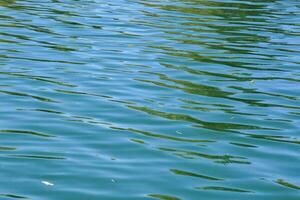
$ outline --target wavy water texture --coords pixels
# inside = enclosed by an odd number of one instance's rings
[[[82,200],[115,199],[208,200],[230,199],[263,200],[298,200],[300,193],[299,161],[300,143],[300,2],[295,0],[112,0],[0,0],[0,143],[0,199],[49,199]]]

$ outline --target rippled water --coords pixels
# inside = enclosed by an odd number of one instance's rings
[[[79,200],[117,199],[206,200],[232,199],[295,200],[300,198],[300,134],[300,4],[298,0],[116,0],[109,1],[96,0],[0,0],[0,199],[50,199]]]

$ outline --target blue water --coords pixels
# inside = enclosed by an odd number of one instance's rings
[[[300,2],[296,0],[174,0],[114,0],[110,1],[94,0],[0,0],[0,199],[67,200],[113,200],[122,199],[135,200],[150,199],[173,200],[218,200],[223,199],[242,200],[300,200],[300,135]]]

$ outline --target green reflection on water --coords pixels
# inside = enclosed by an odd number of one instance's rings
[[[231,1],[219,0],[178,0],[174,1],[152,0],[73,1],[39,0],[24,1],[2,0],[0,6],[0,154],[1,169],[0,180],[1,189],[0,198],[9,199],[27,198],[32,199],[129,199],[196,200],[201,199],[216,200],[220,199],[279,200],[283,199],[298,200],[299,196],[299,123],[299,85],[300,79],[299,64],[300,7],[298,1],[260,0]],[[50,186],[42,183],[46,180],[56,183]]]

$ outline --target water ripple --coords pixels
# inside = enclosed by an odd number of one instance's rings
[[[299,166],[300,92],[299,88],[300,76],[299,63],[300,43],[300,6],[297,0],[233,0],[177,0],[173,1],[153,0],[72,0],[1,0],[0,5],[0,167],[0,198],[7,199],[27,198],[32,199],[126,199],[197,200],[201,198],[210,200],[225,199],[246,199],[299,200]]]

